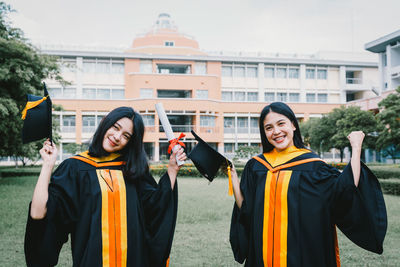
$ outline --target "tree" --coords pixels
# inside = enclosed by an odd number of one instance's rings
[[[38,50],[25,39],[21,30],[17,28],[13,28],[7,17],[10,12],[14,12],[11,7],[3,2],[0,2],[0,93],[1,97],[0,104],[0,132],[3,140],[0,144],[0,156],[10,156],[17,157],[24,156],[31,157],[29,152],[38,145],[34,143],[22,145],[21,135],[21,131],[23,123],[20,117],[20,112],[24,107],[26,100],[26,94],[31,94],[42,95],[42,81],[47,78],[55,79],[65,86],[66,82],[62,79],[56,57],[40,54]]]
[[[367,135],[364,143],[364,147],[373,148],[375,144],[376,138],[372,133],[376,131],[376,122],[372,113],[367,111],[363,111],[358,107],[347,107],[341,106],[340,108],[336,108],[326,115],[319,119],[310,119],[308,122],[304,123],[301,130],[304,136],[304,140],[312,149],[321,153],[325,151],[329,151],[332,147],[340,151],[341,162],[343,162],[344,153],[344,149],[349,146],[347,135],[352,131],[359,130],[363,130]]]
[[[361,110],[359,106],[351,106],[344,109],[343,117],[337,120],[336,123],[335,133],[331,139],[334,147],[339,149],[343,149],[350,146],[347,137],[352,131],[358,131],[362,130],[366,135],[363,144],[363,148],[375,148],[376,138],[374,134],[376,131],[377,124],[373,112]],[[341,153],[341,161],[343,161],[342,152]]]
[[[377,114],[377,118],[379,125],[379,132],[377,142],[377,148],[382,151],[383,156],[390,156],[395,164],[395,158],[400,158],[400,85],[395,93],[391,94],[384,99],[379,102],[378,105],[381,111]]]

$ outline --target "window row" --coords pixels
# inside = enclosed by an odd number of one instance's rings
[[[124,72],[124,62],[120,60],[115,60],[111,59],[107,60],[100,59],[94,58],[96,59],[85,59],[84,57],[83,62],[83,72],[86,73],[97,73],[108,74],[106,73],[115,74],[123,74]]]
[[[81,98],[84,99],[125,99],[125,89],[97,88],[82,88],[82,94]],[[49,93],[52,98],[57,99],[75,99],[78,97],[76,88],[49,88]]]
[[[285,65],[275,65],[273,66],[265,66],[264,69],[264,77],[267,78],[292,79],[299,79],[299,74],[300,70],[299,66]]]
[[[258,121],[258,117],[224,117],[224,133],[258,133],[259,131]]]
[[[76,122],[76,115],[54,115],[53,119],[60,127],[61,132],[69,133],[71,132],[75,132]],[[93,133],[96,129],[105,115],[97,114],[95,115],[82,115],[82,133]],[[170,115],[169,118],[172,122],[171,124],[177,126],[183,126],[192,124],[192,120],[189,116],[175,115]],[[215,127],[216,123],[216,117],[212,115],[200,115],[200,127]],[[143,114],[142,117],[145,126],[155,126],[155,115],[149,114]],[[161,123],[158,124],[161,125]]]
[[[300,93],[296,93],[278,92],[277,93],[273,92],[265,92],[264,95],[264,100],[267,102],[272,102],[276,101],[285,102],[300,102]],[[327,103],[328,101],[328,94],[326,93],[306,93],[306,102],[309,103],[316,103],[314,102],[323,103]]]
[[[174,90],[158,89],[157,92],[157,98],[192,98],[192,90]],[[153,88],[141,88],[139,94],[140,94],[140,98],[154,98]],[[198,99],[208,99],[208,90],[202,89],[193,90],[195,91],[195,98]]]
[[[223,64],[222,66],[221,73],[222,77],[240,77],[257,78],[258,76],[258,68],[257,64],[239,64],[233,63],[231,64]]]
[[[207,75],[207,62],[195,62],[194,64],[190,64],[162,63],[155,63],[155,73],[166,74],[186,74]],[[149,74],[153,73],[153,60],[140,60],[139,71],[141,73]]]
[[[224,101],[238,101],[257,102],[258,100],[258,92],[254,92],[238,91],[222,91],[221,99]]]

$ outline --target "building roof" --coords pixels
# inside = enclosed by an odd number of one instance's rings
[[[400,30],[394,32],[384,36],[380,38],[365,44],[365,49],[372,52],[376,53],[385,52],[386,50],[386,46],[390,44],[391,45],[400,42]]]

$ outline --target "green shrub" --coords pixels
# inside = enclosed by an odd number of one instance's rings
[[[386,179],[382,180],[381,178],[380,183],[383,193],[388,194],[400,196],[400,180],[398,179]]]
[[[399,168],[392,166],[369,166],[369,167],[376,176],[380,179],[388,179],[393,178],[400,179],[400,168]]]

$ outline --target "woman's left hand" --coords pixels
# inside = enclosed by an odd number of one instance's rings
[[[180,166],[177,165],[177,159],[180,161],[185,161],[187,158],[186,153],[185,153],[183,148],[182,147],[180,148],[171,154],[169,161],[168,168],[168,172],[170,175],[177,174],[182,165]]]
[[[365,137],[365,134],[361,131],[353,131],[346,137],[349,139],[351,146],[353,150],[361,150],[364,137]]]

